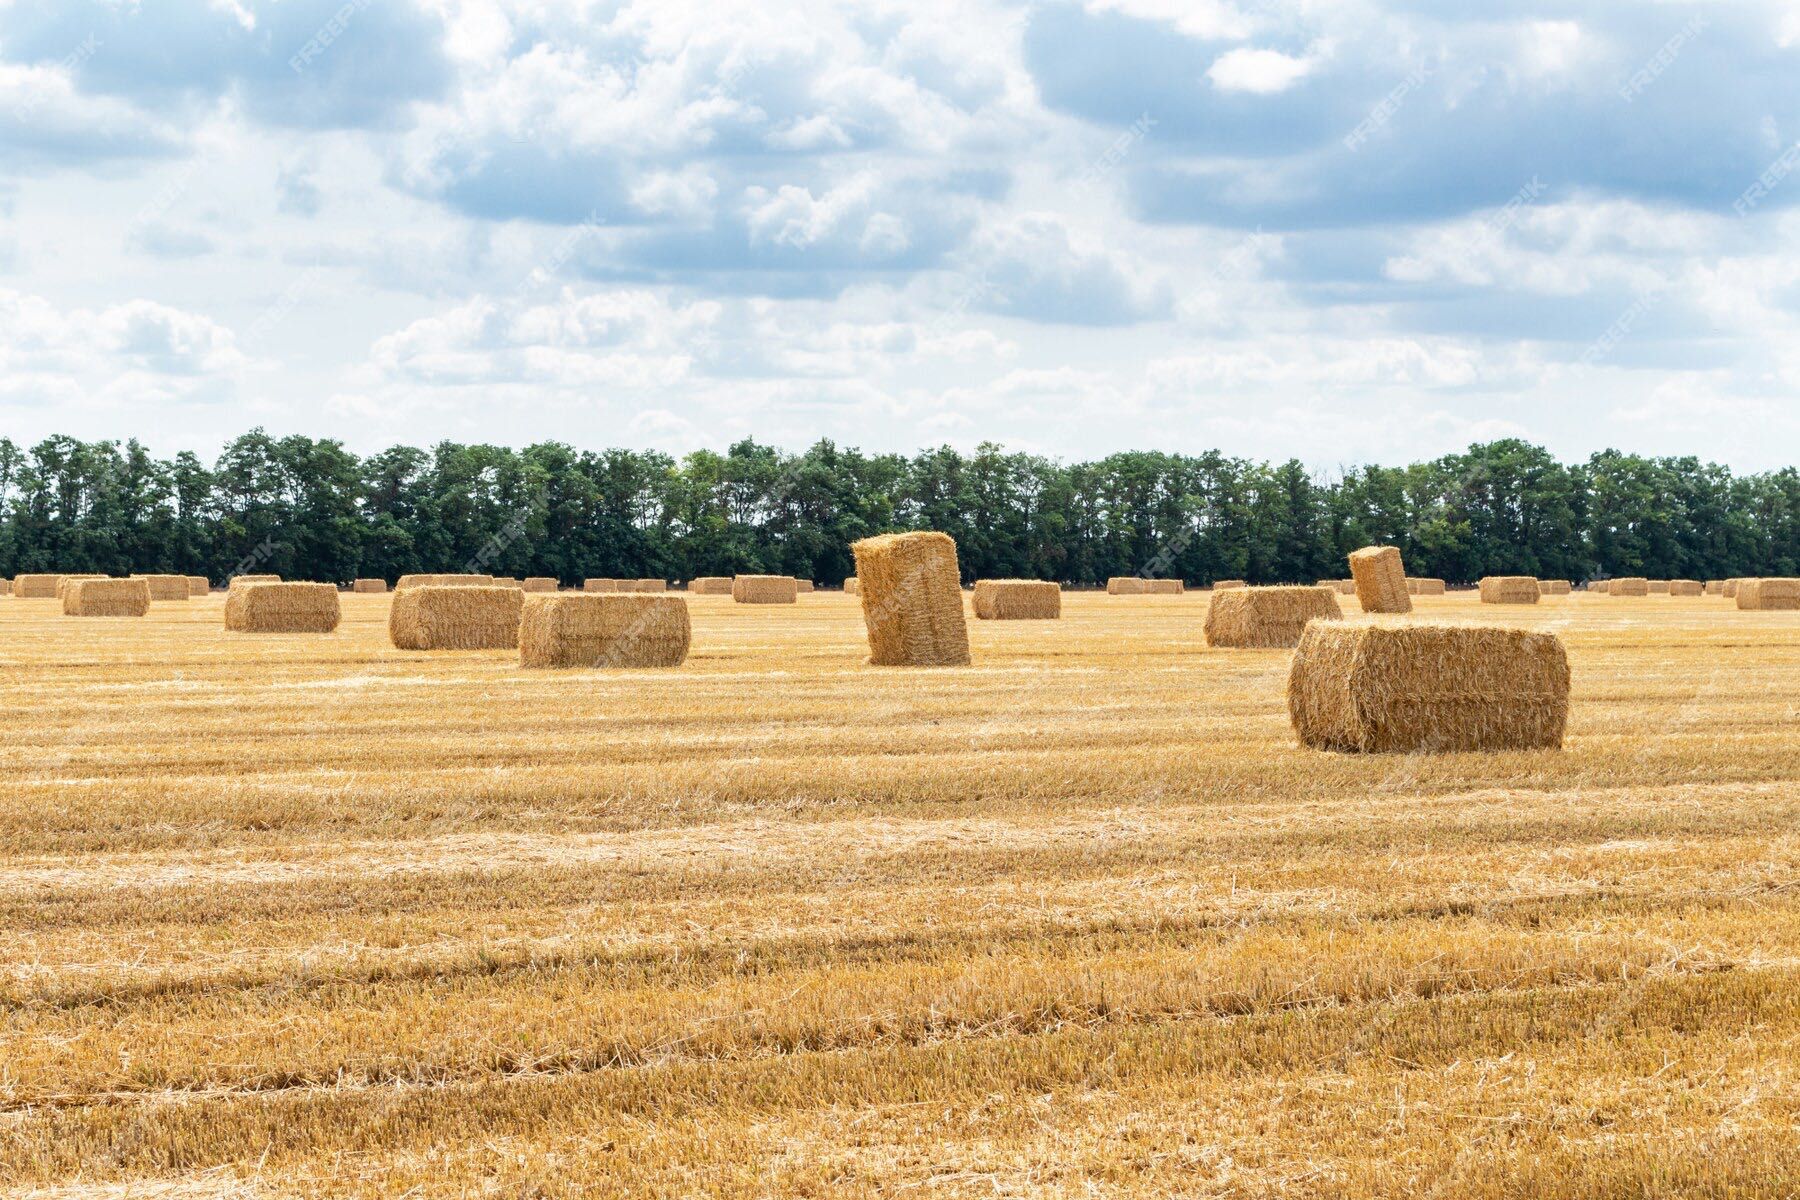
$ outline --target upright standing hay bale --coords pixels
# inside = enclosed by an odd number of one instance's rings
[[[1401,554],[1396,546],[1370,546],[1352,552],[1348,557],[1358,600],[1365,613],[1402,614],[1411,612],[1412,607]]]
[[[517,635],[522,668],[586,668],[675,667],[684,662],[690,646],[690,624],[686,598],[676,595],[571,593],[526,596]]]
[[[1800,579],[1782,577],[1770,578],[1740,579],[1735,601],[1739,610],[1758,610],[1763,611],[1800,609]]]
[[[229,591],[225,606],[224,621],[226,630],[237,632],[300,633],[324,634],[334,632],[339,625],[341,609],[338,590],[333,584],[308,582],[268,582],[245,585]]]
[[[1539,587],[1540,595],[1551,596],[1572,595],[1572,585],[1570,581],[1557,579],[1539,580]]]
[[[180,600],[184,602],[191,597],[192,591],[189,579],[186,575],[133,573],[129,578],[142,579],[148,584],[152,602]]]
[[[1148,581],[1138,576],[1121,576],[1108,578],[1106,590],[1109,595],[1139,595],[1148,593]]]
[[[66,579],[63,594],[63,615],[106,617],[142,617],[149,611],[150,591],[147,581],[140,579],[117,579],[101,577]]]
[[[1288,682],[1289,712],[1301,742],[1313,748],[1354,752],[1450,752],[1560,748],[1568,715],[1570,679],[1566,652],[1555,634],[1491,627],[1413,624],[1357,625],[1319,621],[1308,625],[1293,659]]]
[[[1535,604],[1539,602],[1540,594],[1539,582],[1535,577],[1523,576],[1487,576],[1479,581],[1480,602],[1486,604]]]
[[[861,592],[861,586],[860,581],[856,576],[852,576],[845,579],[843,585],[843,589],[846,595],[860,596]]]
[[[732,579],[728,577],[697,577],[688,584],[688,590],[691,594],[712,595],[730,595],[732,590]]]
[[[975,581],[973,592],[973,612],[978,619],[1008,620],[1019,619],[1059,619],[1061,609],[1061,588],[1056,582],[1029,580],[1001,579]]]
[[[1146,579],[1146,585],[1145,594],[1158,595],[1178,595],[1185,594],[1185,585],[1182,579]]]
[[[1309,619],[1337,620],[1343,618],[1336,594],[1326,588],[1302,586],[1278,586],[1233,589],[1213,594],[1203,629],[1208,646],[1235,648],[1286,648],[1296,646]]]
[[[1614,596],[1633,597],[1643,597],[1649,595],[1649,580],[1643,577],[1616,577],[1609,582],[1607,594]]]
[[[559,589],[559,580],[554,577],[528,577],[523,580],[522,590],[528,593],[556,593]]]
[[[395,585],[395,592],[428,586],[497,586],[495,577],[490,574],[448,573],[413,573],[401,575]]]
[[[739,575],[734,577],[731,594],[735,602],[749,604],[791,604],[797,602],[797,581],[791,576],[769,575]]]
[[[384,594],[389,590],[384,578],[355,578],[351,589],[354,594]]]
[[[56,598],[58,594],[58,586],[63,577],[59,574],[37,573],[18,574],[13,580],[14,598]]]
[[[396,591],[390,611],[389,632],[394,647],[407,650],[472,650],[517,648],[520,617],[524,595],[520,589],[482,585],[426,585]]]
[[[1666,595],[1670,593],[1670,581],[1651,579],[1646,581],[1647,595]]]
[[[882,535],[857,541],[852,547],[862,588],[861,601],[871,649],[870,664],[881,666],[937,666],[968,665],[970,658],[955,541],[946,534],[934,531]]]
[[[210,594],[211,587],[209,578],[205,576],[191,575],[187,576],[189,587],[190,597],[198,596],[203,597]]]
[[[1699,581],[1682,579],[1669,581],[1669,595],[1674,596],[1700,596],[1705,594],[1705,585]]]
[[[583,585],[583,591],[590,593],[617,593],[628,590],[622,586],[625,581],[613,578],[595,577],[585,579]]]
[[[1238,579],[1214,580],[1210,587],[1214,591],[1241,589],[1248,587],[1246,581]]]
[[[56,598],[61,599],[65,596],[69,587],[80,581],[105,579],[109,577],[102,574],[80,573],[78,574],[65,574],[57,577],[57,582],[55,592]]]

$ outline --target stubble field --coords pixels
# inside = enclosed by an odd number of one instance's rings
[[[387,646],[387,597],[348,596],[334,637],[227,635],[219,597],[155,605],[145,620],[64,619],[53,601],[0,600],[0,1194],[64,1196],[1391,1196],[1795,1195],[1800,1183],[1800,727],[1800,613],[1740,612],[1721,599],[1562,597],[1529,609],[1482,608],[1467,594],[1419,601],[1422,614],[1556,628],[1570,649],[1575,699],[1564,752],[1356,758],[1297,749],[1284,708],[1288,651],[1208,651],[1200,634],[1207,598],[1068,595],[1062,622],[972,623],[973,669],[870,669],[856,601],[822,593],[785,608],[693,597],[693,655],[675,672],[522,672],[507,653],[404,654]]]

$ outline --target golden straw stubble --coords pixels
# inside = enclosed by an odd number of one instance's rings
[[[619,594],[574,592],[526,595],[519,627],[520,664],[528,668],[606,668],[675,667],[684,662],[690,647],[691,629],[686,598],[678,595],[639,593]]]

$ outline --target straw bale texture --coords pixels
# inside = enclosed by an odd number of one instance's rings
[[[584,579],[582,591],[590,593],[616,593],[626,590],[621,587],[622,581],[614,578],[594,577]]]
[[[792,576],[766,575],[737,575],[733,580],[731,593],[735,602],[750,604],[787,604],[796,602],[797,592],[797,582]]]
[[[815,592],[815,585],[813,581],[809,579],[802,579],[796,578],[797,593],[802,594],[810,594]]]
[[[115,579],[102,577],[66,578],[62,597],[64,615],[77,616],[118,617],[142,617],[149,611],[150,591],[147,582],[141,579]]]
[[[277,574],[242,574],[231,576],[228,580],[228,588],[254,583],[271,582],[281,582],[281,577]]]
[[[1138,576],[1109,577],[1106,590],[1109,595],[1139,595],[1148,593],[1148,581]]]
[[[690,624],[686,598],[674,595],[573,593],[525,596],[518,636],[521,666],[531,668],[578,668],[674,667],[684,662],[690,646]]]
[[[1523,576],[1487,576],[1479,581],[1480,602],[1487,604],[1537,604],[1540,597],[1539,581],[1535,577]]]
[[[13,581],[13,593],[16,598],[55,598],[58,594],[58,585],[64,576],[59,574],[37,573],[18,574]]]
[[[152,601],[185,601],[191,597],[192,591],[189,577],[185,575],[161,574],[134,574],[130,578],[144,580],[148,586]]]
[[[1415,595],[1446,595],[1446,583],[1442,578],[1422,577],[1409,577],[1408,582],[1409,593]]]
[[[1572,594],[1572,585],[1570,581],[1559,579],[1544,579],[1539,581],[1540,594],[1552,596],[1568,595]]]
[[[1649,581],[1643,577],[1618,577],[1608,581],[1607,594],[1614,596],[1641,597],[1649,595]]]
[[[1754,578],[1740,580],[1735,600],[1739,610],[1787,610],[1800,609],[1800,579],[1790,578]]]
[[[1652,579],[1646,581],[1647,594],[1654,595],[1666,595],[1670,593],[1670,581]]]
[[[506,649],[516,647],[524,593],[519,589],[481,585],[431,585],[397,590],[390,610],[389,637],[396,648],[410,650]]]
[[[211,587],[209,577],[192,575],[187,577],[189,583],[190,597],[197,596],[205,596],[210,593]]]
[[[1720,594],[1725,598],[1735,598],[1743,581],[1743,577],[1734,577],[1722,581]]]
[[[942,532],[916,532],[875,536],[853,543],[863,611],[871,649],[870,664],[881,666],[927,666],[968,665],[970,657],[955,541]]]
[[[1357,625],[1319,621],[1307,626],[1289,671],[1288,700],[1292,724],[1303,743],[1314,748],[1356,752],[1443,752],[1560,748],[1568,714],[1570,681],[1567,657],[1559,638],[1552,634],[1491,627],[1413,624]]]
[[[1185,593],[1185,585],[1182,579],[1146,579],[1146,585],[1145,594],[1160,595],[1179,595]]]
[[[639,579],[632,581],[624,581],[632,585],[628,590],[638,593],[651,594],[665,593],[668,589],[666,580],[660,579]]]
[[[1238,579],[1215,580],[1210,587],[1215,591],[1246,588],[1248,586],[1245,580]]]
[[[843,584],[843,589],[846,595],[855,595],[859,596],[861,592],[861,587],[860,580],[854,576],[846,578]]]
[[[224,615],[225,629],[238,632],[301,633],[331,633],[338,627],[341,611],[338,589],[331,584],[310,582],[251,583],[228,592]]]
[[[55,597],[61,599],[65,596],[69,586],[75,582],[87,580],[105,579],[109,577],[102,574],[80,573],[82,574],[67,574],[58,576],[55,588]]]
[[[559,580],[554,577],[527,577],[522,582],[522,590],[528,593],[556,593],[559,588]]]
[[[1061,613],[1061,589],[1057,582],[1001,579],[976,581],[973,591],[973,612],[978,619],[1058,619]]]
[[[698,577],[689,582],[688,590],[691,594],[712,595],[729,595],[732,591],[732,579],[728,577]]]
[[[1396,546],[1370,546],[1354,551],[1348,557],[1358,601],[1365,613],[1402,614],[1411,612],[1412,607],[1401,554]]]
[[[1205,622],[1205,638],[1208,646],[1238,648],[1285,648],[1296,646],[1309,619],[1337,620],[1342,617],[1336,594],[1326,588],[1303,586],[1276,586],[1234,589],[1213,594]]]
[[[1724,584],[1724,580],[1712,580],[1706,582],[1705,589],[1705,594],[1709,596],[1717,596],[1722,594]]]
[[[1705,586],[1701,581],[1681,579],[1669,581],[1669,595],[1674,596],[1700,596],[1705,594]]]
[[[6,580],[0,579],[0,595],[10,595],[12,591],[12,584],[11,580]]]
[[[388,586],[384,578],[358,578],[353,581],[352,592],[358,594],[385,594],[388,590]]]
[[[397,592],[423,586],[496,586],[496,579],[491,574],[415,573],[401,575],[393,588]]]

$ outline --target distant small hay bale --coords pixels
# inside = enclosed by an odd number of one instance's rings
[[[1606,593],[1612,596],[1633,597],[1643,597],[1649,595],[1649,580],[1643,577],[1616,577],[1609,581]]]
[[[1479,581],[1480,602],[1486,604],[1537,604],[1540,598],[1539,582],[1536,577],[1524,576],[1487,576]]]
[[[1674,596],[1700,596],[1705,594],[1705,586],[1701,581],[1682,579],[1669,581],[1669,595]]]
[[[791,604],[797,602],[797,581],[793,576],[773,575],[738,575],[733,578],[731,594],[735,602],[747,604]]]
[[[102,574],[81,573],[79,574],[67,574],[58,576],[55,588],[55,597],[60,600],[66,595],[68,589],[73,583],[81,581],[105,579],[110,577]]]
[[[869,663],[879,666],[953,666],[971,663],[955,541],[940,531],[879,535],[852,544],[861,590],[861,602],[871,650]]]
[[[1146,585],[1145,594],[1158,595],[1178,595],[1185,594],[1185,582],[1180,579],[1146,579]]]
[[[852,576],[845,579],[843,585],[843,590],[846,595],[860,596],[861,590],[860,580],[856,576]]]
[[[1210,585],[1213,591],[1241,589],[1248,587],[1246,581],[1239,579],[1228,579],[1224,580],[1216,580]]]
[[[1740,580],[1735,600],[1739,610],[1767,611],[1800,609],[1800,579],[1780,577],[1776,578],[1749,578]]]
[[[384,578],[355,578],[351,589],[354,594],[384,594],[389,590]]]
[[[0,595],[11,595],[13,586],[11,580],[0,580]]]
[[[396,593],[418,587],[435,586],[496,586],[496,579],[491,574],[445,573],[412,573],[400,575],[394,589]]]
[[[516,648],[518,644],[520,617],[524,595],[520,589],[482,585],[429,585],[397,590],[390,610],[389,633],[394,647],[406,650],[472,650]]]
[[[655,594],[665,593],[668,589],[666,580],[660,579],[635,579],[633,580],[620,580],[620,591],[628,593]]]
[[[522,668],[590,668],[677,667],[687,658],[691,635],[687,599],[677,595],[572,593],[548,595],[526,595],[517,634]]]
[[[146,581],[141,579],[117,579],[101,577],[89,577],[66,580],[63,595],[63,614],[73,616],[114,617],[142,617],[149,611],[150,590]]]
[[[1400,614],[1411,613],[1412,607],[1401,554],[1396,546],[1370,546],[1353,551],[1348,557],[1359,603],[1365,613]]]
[[[1654,595],[1666,595],[1670,593],[1670,581],[1651,579],[1646,581],[1647,594]]]
[[[1414,624],[1351,624],[1315,621],[1305,629],[1289,671],[1288,702],[1293,727],[1305,745],[1319,749],[1368,753],[1495,751],[1561,747],[1569,708],[1570,677],[1566,652],[1555,634],[1492,627]]]
[[[589,593],[617,593],[625,590],[620,586],[622,581],[614,578],[594,577],[584,579],[582,591]]]
[[[148,584],[152,602],[180,600],[184,602],[191,597],[192,591],[189,579],[186,575],[133,573],[129,578],[142,579]]]
[[[1573,591],[1571,581],[1558,579],[1540,579],[1539,584],[1540,595],[1552,596],[1571,595]]]
[[[59,574],[43,573],[18,574],[13,581],[13,593],[16,598],[56,598],[58,594],[58,586],[63,577]]]
[[[189,585],[190,597],[197,596],[205,596],[210,594],[211,587],[209,578],[205,576],[192,575],[187,577]]]
[[[227,585],[228,590],[254,583],[281,582],[281,577],[277,574],[241,574],[229,577]]]
[[[339,624],[341,611],[338,589],[332,584],[308,582],[272,582],[244,585],[228,592],[224,615],[225,629],[232,632],[325,634],[335,631]]]
[[[1108,578],[1106,590],[1109,595],[1139,595],[1148,593],[1148,581],[1138,576],[1121,576]]]
[[[1711,580],[1706,582],[1705,589],[1705,594],[1709,596],[1717,596],[1722,595],[1725,580]]]
[[[1343,618],[1336,594],[1326,588],[1302,586],[1277,586],[1233,589],[1213,594],[1203,628],[1208,646],[1232,648],[1290,648],[1297,645],[1309,619],[1337,620]]]
[[[1061,610],[1061,587],[1055,582],[1031,580],[998,579],[975,581],[972,601],[974,616],[984,620],[1022,620],[1059,619]]]
[[[1434,595],[1440,596],[1445,595],[1447,590],[1445,579],[1430,577],[1408,577],[1408,583],[1409,593],[1413,595],[1429,596]]]
[[[1720,594],[1725,598],[1735,598],[1743,581],[1743,577],[1733,577],[1722,581]]]
[[[554,577],[526,577],[522,583],[522,590],[528,593],[556,593],[559,588],[559,580]]]
[[[730,595],[732,590],[732,577],[697,577],[688,584],[689,594],[710,595]]]
[[[797,594],[810,594],[814,593],[816,589],[813,581],[809,579],[803,579],[797,578],[796,582]]]

